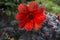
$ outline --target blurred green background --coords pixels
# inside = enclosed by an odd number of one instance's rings
[[[0,6],[5,5],[6,6],[6,10],[5,11],[8,17],[9,16],[13,18],[14,18],[16,13],[17,13],[17,8],[18,4],[23,3],[27,3],[31,1],[35,1],[33,0],[0,0]],[[60,12],[60,0],[34,0],[39,3],[40,3],[41,1],[42,5],[45,5],[46,9],[47,10],[52,13],[56,14]],[[39,5],[40,5],[41,4],[39,4]]]

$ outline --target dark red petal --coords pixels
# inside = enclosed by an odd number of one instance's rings
[[[22,28],[26,25],[25,24],[30,20],[28,20],[28,16],[27,16],[22,20],[20,20],[19,27]]]
[[[27,31],[31,31],[33,27],[33,21],[29,21],[31,22],[27,22],[25,26],[25,30]]]
[[[38,8],[38,4],[34,1],[32,1],[31,3],[30,1],[29,7],[29,11],[31,11],[31,12]]]
[[[29,16],[28,14],[26,17],[19,21],[23,22],[27,22],[26,23],[30,21]]]
[[[21,13],[27,13],[28,12],[28,8],[26,4],[19,4],[18,7],[18,12]]]
[[[29,14],[19,13],[17,14],[16,15],[16,20],[20,20],[20,21],[24,19],[25,19],[25,17]]]
[[[36,9],[33,14],[36,15],[40,15],[44,13],[44,9],[43,11],[39,9]]]
[[[40,15],[44,13],[44,8],[42,6],[40,9],[36,9],[34,12],[35,15]]]

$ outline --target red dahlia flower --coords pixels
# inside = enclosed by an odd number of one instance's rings
[[[43,8],[38,8],[37,4],[38,5],[36,2],[32,2],[28,5],[30,6],[28,6],[24,4],[20,4],[18,7],[18,13],[16,15],[16,20],[20,21],[19,26],[21,28],[23,28],[27,31],[31,31],[33,29],[37,31],[38,30],[42,28],[42,23],[46,20],[46,16],[43,14],[44,10]]]

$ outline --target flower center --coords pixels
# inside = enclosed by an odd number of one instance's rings
[[[29,14],[29,18],[31,21],[34,17],[32,13]]]

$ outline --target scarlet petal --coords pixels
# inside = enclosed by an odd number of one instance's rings
[[[46,16],[42,14],[43,15],[36,15],[34,19],[35,22],[38,23],[42,23],[46,20]]]
[[[25,30],[27,31],[31,31],[33,27],[33,21],[28,22],[25,26]]]
[[[42,20],[40,15],[39,15],[34,18],[34,22],[38,23],[42,23]]]
[[[37,31],[42,28],[42,25],[40,24],[35,23],[34,30]]]

